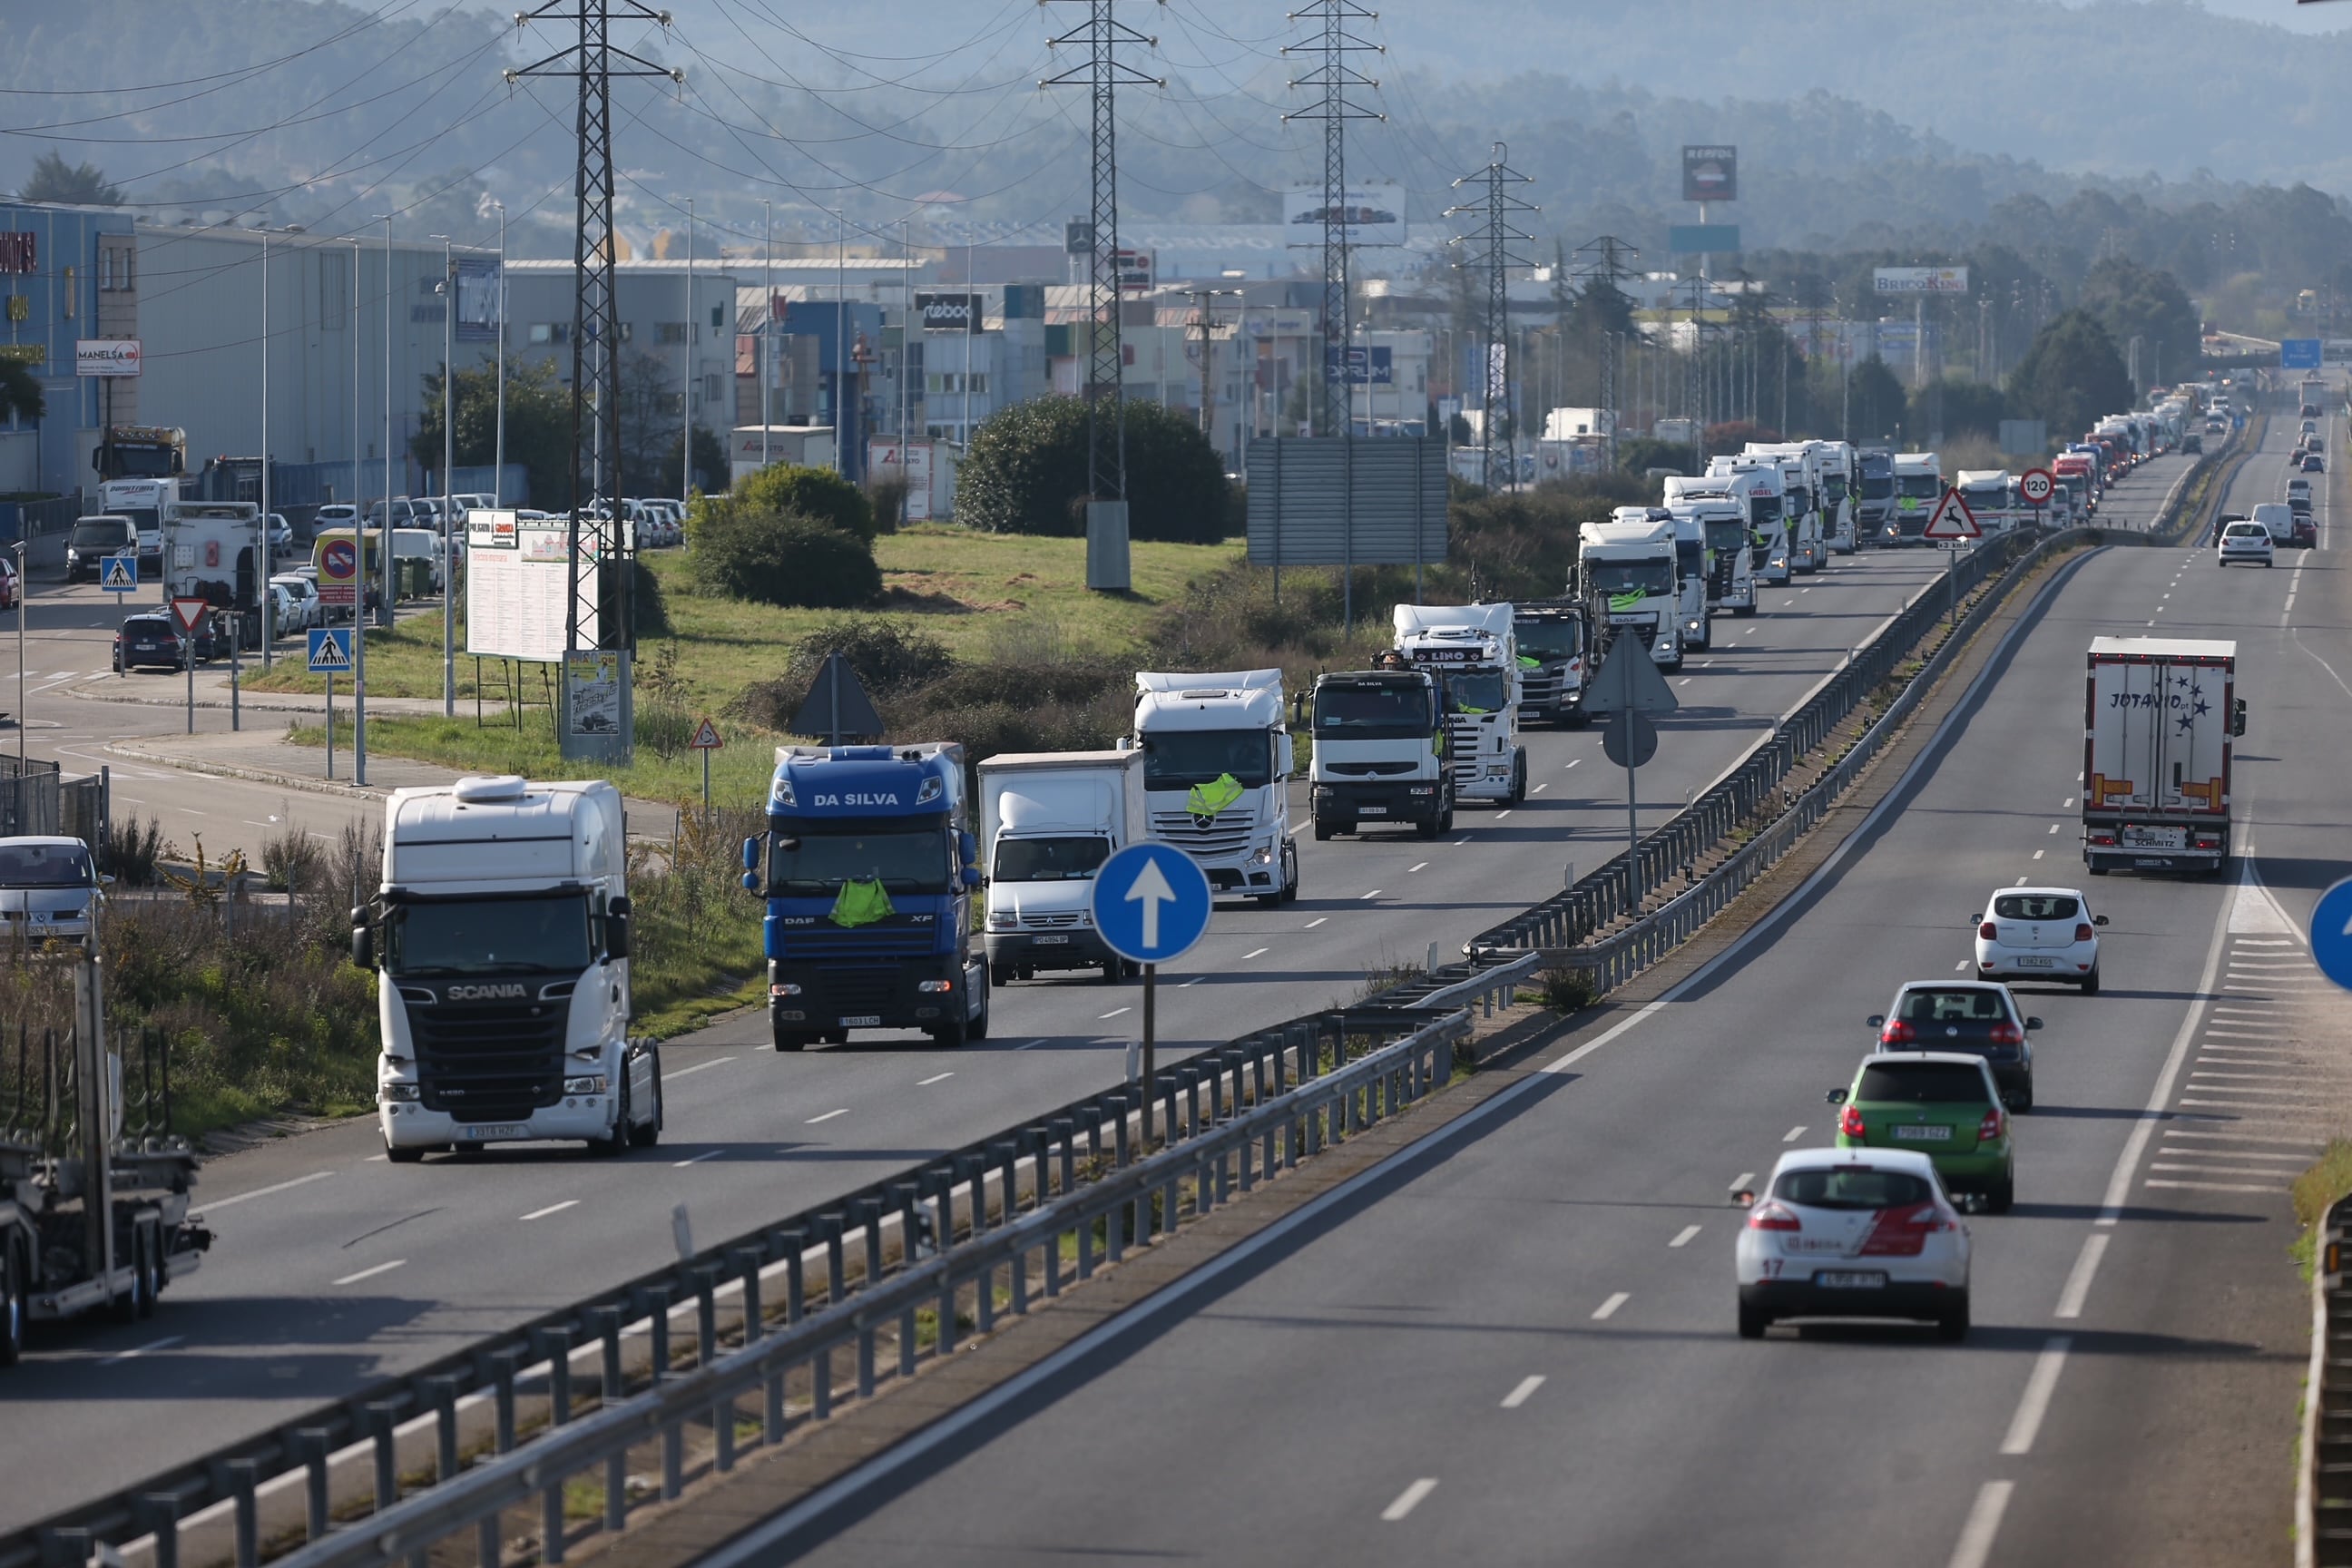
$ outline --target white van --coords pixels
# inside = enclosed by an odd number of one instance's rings
[[[2275,547],[2292,546],[2294,535],[2294,511],[2290,506],[2282,502],[2258,503],[2252,510],[2252,520],[2263,524]]]
[[[431,581],[434,591],[439,592],[445,580],[441,537],[437,531],[425,528],[395,528],[392,531],[393,551],[395,563],[414,559],[429,561]]]

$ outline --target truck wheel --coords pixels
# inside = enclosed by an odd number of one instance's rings
[[[623,1067],[613,1130],[608,1137],[587,1140],[590,1155],[599,1157],[614,1157],[625,1153],[632,1142],[632,1098],[625,1062]]]
[[[1104,984],[1118,984],[1121,979],[1123,973],[1123,962],[1114,957],[1103,960],[1100,965],[1100,977]]]
[[[1527,760],[1524,752],[1516,753],[1510,796],[1511,803],[1515,805],[1523,804],[1527,798],[1528,786]]]
[[[136,1314],[142,1320],[152,1316],[163,1284],[162,1237],[159,1230],[152,1226],[142,1231],[138,1254],[137,1272],[140,1278]]]
[[[1318,841],[1327,841],[1332,837],[1332,829],[1328,820],[1318,815],[1314,818],[1313,825],[1314,838]]]
[[[1299,866],[1295,846],[1286,843],[1284,851],[1284,860],[1287,875],[1278,901],[1284,904],[1294,904],[1299,896],[1300,876]]]
[[[26,1311],[25,1304],[26,1283],[17,1248],[13,1239],[0,1236],[0,1368],[15,1365],[21,1359],[25,1337]]]
[[[1442,816],[1433,814],[1428,820],[1414,825],[1417,836],[1423,839],[1434,839],[1442,830]]]
[[[970,1039],[968,1021],[960,1016],[951,1024],[928,1030],[935,1045],[944,1049],[959,1049]]]
[[[992,986],[1003,986],[1011,984],[1014,976],[1014,971],[1011,966],[1002,965],[991,965],[989,969],[990,979]]]
[[[966,1037],[968,1040],[983,1040],[988,1037],[992,1000],[992,989],[983,974],[981,984],[980,1007],[977,1016],[971,1019],[967,1026]]]
[[[666,1099],[661,1083],[658,1050],[651,1053],[654,1065],[651,1079],[653,1092],[653,1113],[642,1125],[628,1129],[628,1142],[634,1147],[649,1148],[657,1146],[666,1119]]]

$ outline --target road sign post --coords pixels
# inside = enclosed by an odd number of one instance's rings
[[[2054,479],[2048,470],[2032,468],[2021,475],[2018,482],[2020,494],[2033,509],[2033,523],[2036,535],[2040,535],[2042,526],[2042,510],[2052,498],[2054,490]]]
[[[348,672],[352,667],[352,640],[356,629],[317,627],[308,631],[308,667],[310,672],[324,676],[326,689],[326,778],[333,779],[333,707],[334,677],[338,672]]]
[[[1198,942],[1209,924],[1213,895],[1206,875],[1190,857],[1165,845],[1144,842],[1117,851],[1097,868],[1089,894],[1090,913],[1097,930],[1115,955],[1143,966],[1142,1140],[1147,1151],[1154,1136],[1154,1097],[1156,1087],[1156,971],[1159,963],[1180,957]]]
[[[1608,717],[1602,739],[1605,756],[1625,767],[1628,816],[1628,889],[1633,889],[1638,860],[1639,834],[1636,769],[1654,755],[1657,736],[1651,716],[1673,712],[1680,704],[1639,637],[1629,633],[1614,637],[1594,678],[1585,705],[1586,713]]]
[[[171,599],[170,606],[173,622],[179,632],[187,684],[186,731],[194,733],[194,668],[195,661],[195,635],[210,607],[206,600],[199,597],[177,596]]]
[[[127,552],[103,558],[100,567],[100,588],[105,592],[121,594],[133,593],[139,584],[138,561],[135,553]]]
[[[1958,587],[1957,579],[1958,543],[1962,541],[1981,539],[1981,531],[1966,501],[1956,488],[1947,487],[1943,491],[1936,510],[1923,531],[1923,537],[1949,546],[1948,563],[1948,595],[1950,629],[1957,630]]]
[[[354,784],[365,785],[364,712],[364,592],[361,531],[355,527],[352,538],[334,537],[320,542],[316,551],[320,607],[345,606],[351,616],[350,668],[354,684]],[[388,527],[382,548],[389,549]]]
[[[711,720],[707,717],[702,719],[695,734],[688,743],[690,748],[699,752],[701,758],[703,804],[707,816],[711,805],[710,763],[712,753],[724,744]]]

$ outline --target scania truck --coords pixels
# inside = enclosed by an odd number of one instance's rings
[[[2102,636],[2089,645],[2083,806],[2084,862],[2094,876],[2117,868],[2221,872],[2230,853],[2232,742],[2245,732],[2245,704],[2234,694],[2234,641]]]
[[[1864,449],[1855,454],[1857,501],[1855,514],[1859,542],[1872,544],[1892,542],[1888,531],[1895,506],[1893,453],[1883,449]]]
[[[984,945],[992,989],[1047,971],[1098,968],[1105,983],[1114,983],[1131,968],[1107,945],[1091,917],[1091,890],[1097,870],[1110,855],[1145,838],[1144,756],[1131,749],[1118,751],[997,754],[981,761],[976,770],[982,810],[981,843],[987,872]]]
[[[1520,705],[1523,722],[1542,719],[1564,725],[1581,725],[1586,721],[1583,708],[1591,653],[1590,617],[1580,600],[1563,598],[1517,602],[1513,606],[1513,624],[1520,676]]]
[[[396,789],[387,800],[382,882],[369,903],[352,910],[352,959],[379,980],[378,1120],[387,1157],[394,1163],[416,1163],[426,1153],[517,1141],[582,1140],[604,1154],[656,1142],[664,1120],[658,1055],[652,1042],[630,1040],[630,923],[623,799],[610,782],[530,783],[515,775],[470,775],[447,785]]]
[[[950,742],[894,745],[779,746],[767,805],[768,830],[743,843],[744,887],[764,897],[772,1042],[776,1051],[797,1051],[813,1043],[845,1043],[853,1029],[920,1030],[950,1049],[989,1033],[990,993],[984,946],[972,941],[971,899],[982,881],[967,801],[961,746]]]
[[[1590,521],[1580,524],[1578,578],[1582,597],[1606,617],[1610,638],[1629,635],[1637,637],[1661,668],[1678,668],[1683,661],[1683,625],[1678,614],[1680,581],[1676,521],[1670,508],[1617,508],[1609,522]]]
[[[1314,834],[1318,841],[1373,826],[1411,826],[1423,838],[1434,838],[1453,826],[1454,796],[1447,754],[1449,737],[1440,679],[1429,669],[1400,668],[1327,674],[1318,677],[1311,696],[1311,795]]]
[[[1296,772],[1279,668],[1211,673],[1138,672],[1132,744],[1144,752],[1149,829],[1151,839],[1188,852],[1202,868],[1215,892],[1249,896],[1265,906],[1295,901],[1299,887],[1298,856],[1288,814],[1288,782]]]
[[[1916,545],[1923,542],[1925,531],[1939,501],[1943,487],[1939,456],[1930,452],[1896,453],[1894,458],[1895,511],[1885,529],[1885,542],[1891,544]]]
[[[1464,606],[1395,605],[1392,612],[1395,650],[1410,664],[1438,678],[1444,698],[1448,755],[1456,799],[1476,799],[1511,805],[1526,799],[1528,764],[1518,730],[1520,689],[1513,607],[1507,604],[1479,604]],[[1661,590],[1671,596],[1670,577]]]
[[[1705,542],[1706,580],[1705,601],[1708,616],[1728,613],[1742,617],[1754,615],[1757,602],[1754,557],[1744,510],[1727,491],[1676,491],[1677,484],[1704,483],[1700,481],[1679,481],[1668,479],[1668,509],[1679,520],[1686,518],[1697,524]]]

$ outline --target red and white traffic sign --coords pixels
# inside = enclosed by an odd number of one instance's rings
[[[171,602],[172,613],[182,634],[193,637],[211,607],[208,601],[200,597],[174,597]]]
[[[1937,510],[1923,531],[1922,537],[1929,540],[1943,541],[1982,538],[1981,531],[1967,503],[1956,489],[1947,488],[1943,492]]]
[[[705,752],[719,749],[724,743],[711,721],[705,717],[688,744],[689,748]]]
[[[2020,494],[2029,504],[2039,507],[2047,503],[2054,490],[2054,481],[2051,473],[2042,468],[2032,468],[2021,474],[2019,480]]]
[[[360,562],[359,547],[353,538],[334,537],[320,541],[316,547],[317,588],[322,606],[352,607],[356,605]]]

